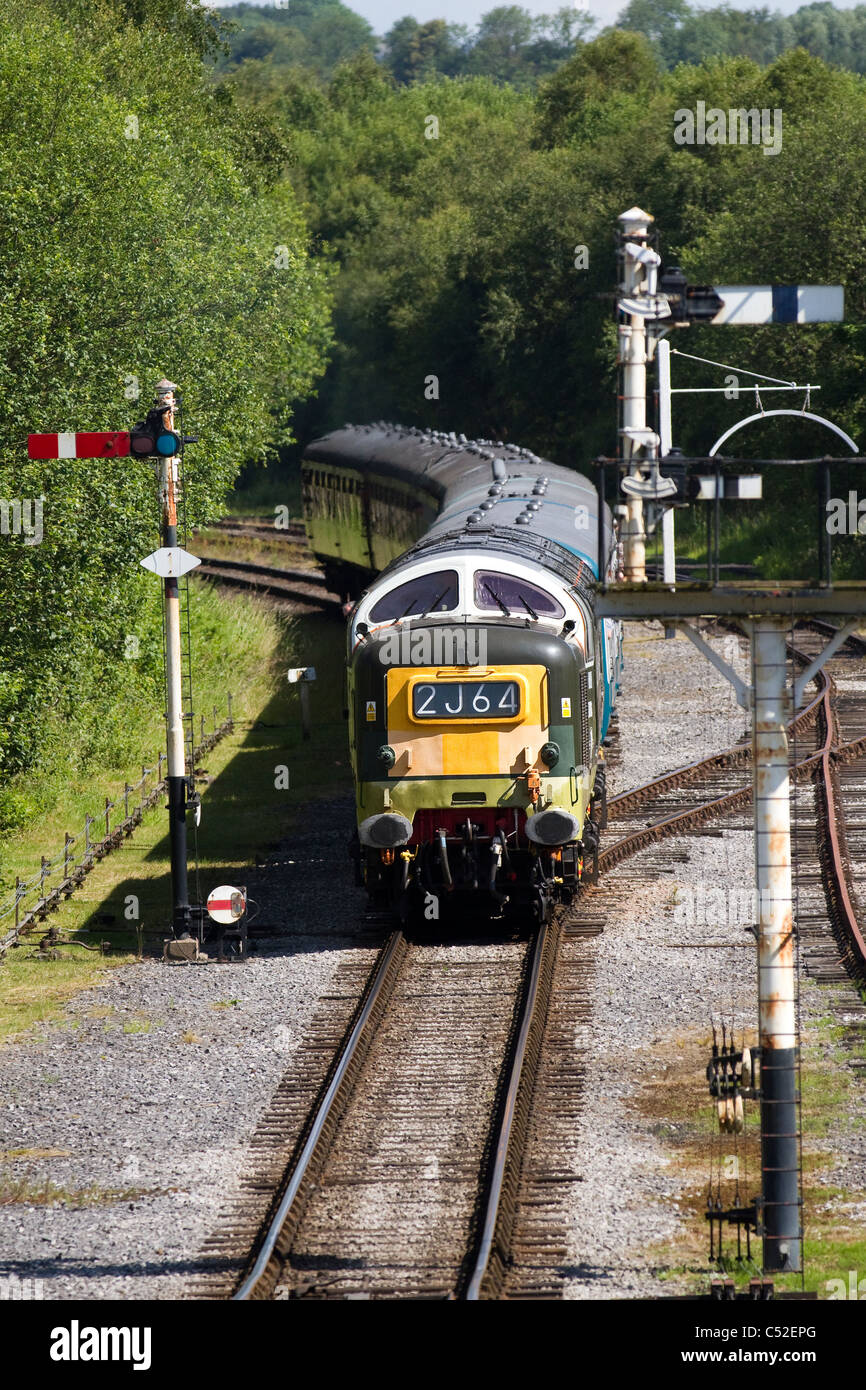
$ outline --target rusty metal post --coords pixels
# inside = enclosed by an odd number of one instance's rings
[[[791,713],[787,682],[787,660],[784,619],[757,618],[752,629],[754,708],[753,738],[756,884],[758,892],[758,978],[761,1062],[760,1068],[763,1241],[764,1271],[800,1271],[802,1255],[798,1073],[799,1045],[796,1004],[787,725]]]
[[[168,803],[172,891],[173,899],[172,930],[176,938],[188,935],[191,923],[188,882],[186,809],[188,794],[184,724],[180,600],[178,577],[168,574],[164,579],[167,771],[166,786]],[[173,549],[178,545],[178,461],[175,455],[160,458],[159,471],[163,547]],[[156,411],[160,412],[163,428],[169,431],[175,430],[175,385],[164,378],[156,386]],[[162,757],[158,766],[161,773]]]

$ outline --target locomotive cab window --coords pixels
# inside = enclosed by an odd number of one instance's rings
[[[454,611],[458,607],[459,585],[457,571],[444,570],[419,576],[396,587],[379,599],[370,610],[369,620],[376,623],[412,616]]]
[[[476,607],[483,610],[494,610],[510,616],[519,615],[559,618],[564,616],[564,609],[555,598],[537,585],[516,575],[490,571],[476,571],[474,578],[474,594]]]

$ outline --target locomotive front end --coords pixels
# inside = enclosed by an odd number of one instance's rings
[[[360,878],[379,905],[429,920],[468,913],[497,918],[512,912],[544,919],[552,900],[569,900],[597,846],[595,825],[589,818],[596,747],[597,715],[586,623],[556,621],[557,632],[533,617],[502,616],[499,622],[464,613],[462,623],[431,616],[370,629],[362,623],[350,663],[350,713],[358,792],[358,838],[355,850]]]

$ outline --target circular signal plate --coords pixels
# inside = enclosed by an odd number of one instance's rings
[[[212,890],[207,900],[207,910],[210,917],[218,923],[228,924],[238,921],[243,915],[246,909],[245,891],[225,884]]]

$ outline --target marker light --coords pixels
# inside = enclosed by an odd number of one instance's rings
[[[155,435],[145,430],[133,430],[130,434],[130,453],[135,456],[144,457],[152,455],[155,451]]]
[[[163,457],[170,457],[175,455],[179,451],[180,445],[180,436],[173,431],[166,430],[157,436],[156,441],[156,452]]]

